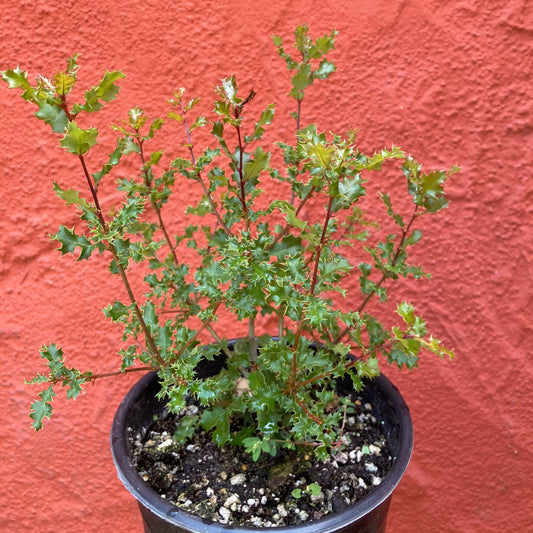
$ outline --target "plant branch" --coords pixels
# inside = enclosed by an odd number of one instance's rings
[[[131,304],[133,305],[135,314],[147,341],[149,349],[160,365],[164,365],[164,361],[161,356],[153,337],[150,332],[145,322],[125,270],[121,262],[115,247],[109,240],[106,240],[106,247],[113,257],[115,261],[124,286],[128,294]],[[78,156],[83,168],[84,174],[88,182],[95,205],[98,219],[105,233],[108,231],[108,226],[103,215],[98,199],[97,192],[87,168],[83,154]]]
[[[420,215],[418,212],[418,205],[416,205],[408,224],[403,228],[401,237],[391,262],[391,266],[394,266],[403,248],[405,240],[415,219]],[[381,287],[388,277],[384,272],[373,289],[365,298],[356,312],[361,313],[380,287]],[[333,341],[338,344],[343,337],[349,333],[351,327],[346,326],[337,336]]]
[[[212,211],[221,227],[229,237],[232,235],[231,231],[226,225],[210,192],[205,184],[203,179],[199,170],[196,171],[196,179],[200,184],[205,195],[208,201]],[[187,140],[187,144],[193,166],[196,166],[196,158],[194,152],[191,134],[188,124],[186,114],[187,116],[187,111],[181,99],[179,100],[182,113],[182,119]]]
[[[243,154],[244,148],[240,128],[239,126],[235,126],[238,138],[239,154],[238,175],[239,173],[239,199],[241,203],[243,211],[243,216],[248,231],[250,230],[250,226],[249,211],[248,206],[246,201],[245,186],[244,171],[243,158]]]
[[[210,323],[213,319],[216,313],[222,302],[217,302],[214,306],[212,310],[211,316],[204,320],[204,321],[200,327],[195,333],[191,339],[185,343],[175,356],[175,359],[178,359],[189,346],[194,342],[195,342],[204,329],[207,329]]]
[[[298,215],[306,203],[310,198],[315,191],[315,187],[312,187],[306,195],[301,201],[299,205],[295,211],[295,216],[299,216]],[[290,229],[288,222],[285,226],[276,236],[270,247],[271,248],[276,244],[287,234]]]
[[[123,370],[106,373],[98,374],[94,374],[90,377],[90,381],[94,381],[97,379],[116,376],[118,375],[122,375],[134,372],[147,371],[156,371],[159,369],[156,367],[152,367],[147,366],[143,367],[139,367],[127,368]]]
[[[325,220],[322,231],[320,242],[317,247],[315,252],[316,256],[311,279],[311,284],[308,292],[309,296],[314,294],[318,280],[318,272],[321,254],[327,238],[327,229],[331,219],[334,197],[329,195],[328,205]],[[298,370],[297,359],[297,352],[305,319],[306,311],[304,307],[297,327],[293,349],[292,366],[289,388],[293,393],[297,385],[296,378]]]
[[[139,154],[141,159],[143,176],[145,184],[149,192],[149,197],[150,203],[155,211],[158,219],[160,229],[162,230],[165,240],[171,252],[175,266],[179,264],[175,248],[172,244],[170,237],[167,231],[165,223],[164,223],[160,206],[151,198],[151,194],[154,190],[151,178],[146,163],[144,153],[144,143],[140,136],[139,130],[135,128],[137,142],[139,149]]]

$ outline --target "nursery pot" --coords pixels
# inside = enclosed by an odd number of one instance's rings
[[[133,436],[140,430],[143,435],[154,420],[154,415],[161,415],[165,408],[165,401],[155,397],[160,387],[156,373],[149,373],[140,379],[130,390],[121,402],[114,419],[111,434],[111,449],[118,476],[128,490],[139,502],[145,533],[221,533],[229,530],[235,533],[255,533],[262,528],[232,526],[204,520],[174,506],[158,495],[141,477],[132,463]],[[409,463],[413,442],[413,428],[408,408],[398,390],[384,375],[370,381],[360,394],[364,400],[372,403],[374,416],[380,421],[384,434],[388,440],[394,459],[390,472],[372,492],[341,512],[331,513],[320,519],[297,525],[271,528],[274,533],[385,533],[386,518],[393,491],[402,477]],[[218,373],[223,362],[208,361],[198,369],[198,376],[204,377]]]

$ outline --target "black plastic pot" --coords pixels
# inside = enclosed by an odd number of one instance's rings
[[[111,435],[111,448],[119,478],[128,490],[138,501],[146,533],[219,533],[230,530],[236,533],[255,533],[262,528],[244,527],[235,527],[204,520],[177,508],[163,499],[149,486],[145,483],[131,463],[133,436],[137,431],[145,432],[152,422],[154,414],[162,414],[165,406],[164,402],[156,398],[159,387],[156,373],[151,373],[140,379],[130,390],[121,403],[114,418]],[[395,459],[390,473],[374,491],[343,512],[333,513],[318,520],[299,525],[273,528],[278,533],[385,533],[386,518],[393,491],[402,477],[410,460],[413,443],[413,428],[408,408],[398,390],[383,374],[369,383],[362,392],[363,400],[372,402],[374,415],[381,423]],[[220,365],[216,368],[203,368],[198,375],[205,376],[218,372]]]

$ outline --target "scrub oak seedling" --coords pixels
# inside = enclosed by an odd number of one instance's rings
[[[349,377],[357,391],[380,372],[379,359],[402,367],[415,368],[423,351],[452,358],[453,353],[431,334],[412,304],[390,296],[399,278],[429,278],[422,267],[410,262],[409,251],[421,245],[422,233],[417,223],[447,207],[444,184],[458,169],[424,171],[421,164],[395,145],[366,154],[358,146],[356,132],[338,133],[322,132],[319,125],[303,123],[307,88],[330,77],[337,69],[327,56],[334,48],[336,31],[313,40],[306,25],[295,29],[295,49],[288,51],[280,37],[274,37],[274,45],[291,73],[293,116],[279,121],[281,132],[293,131],[284,137],[276,133],[275,105],[256,110],[258,88],[241,91],[235,75],[224,78],[216,88],[212,114],[200,115],[197,97],[189,98],[183,88],[170,95],[166,118],[151,118],[138,106],[130,110],[125,120],[111,127],[116,139],[104,160],[95,148],[101,136],[98,128],[83,125],[117,96],[125,75],[120,71],[106,71],[99,83],[84,92],[79,90],[79,56],[69,57],[65,69],[50,77],[32,77],[18,67],[1,73],[10,88],[22,90],[22,98],[37,106],[36,117],[49,125],[60,146],[79,162],[79,186],[69,189],[58,181],[51,184],[58,197],[79,213],[76,226],[62,225],[51,238],[58,243],[58,251],[83,263],[98,255],[108,258],[109,274],[118,278],[123,287],[103,310],[106,318],[123,328],[123,341],[113,365],[113,353],[105,354],[98,367],[110,366],[103,374],[70,366],[58,343],[45,344],[40,351],[48,369],[28,382],[42,387],[30,413],[36,431],[52,413],[52,399],[62,386],[68,398],[76,398],[87,383],[142,370],[156,370],[170,411],[181,412],[191,396],[203,407],[198,415],[190,415],[183,422],[175,439],[185,440],[196,431],[206,430],[218,445],[241,445],[257,460],[263,454],[275,455],[282,446],[324,456],[342,447],[343,418],[352,400],[338,395],[336,381]],[[202,360],[214,358],[223,353],[226,365],[215,375],[201,380],[194,371]],[[244,336],[232,344],[224,334],[232,320],[244,325]],[[185,190],[199,191],[198,201],[181,209],[176,207]],[[374,177],[380,176],[378,201],[366,201]],[[399,181],[403,182],[408,202],[394,200]],[[103,196],[101,187],[115,181],[117,194]],[[390,305],[396,310],[397,324],[385,326],[390,316]],[[175,154],[168,154],[169,138],[177,148]],[[136,281],[143,268],[143,287]]]

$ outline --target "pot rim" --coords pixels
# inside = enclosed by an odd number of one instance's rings
[[[146,390],[157,378],[157,372],[150,372],[138,380],[128,392],[121,402],[114,417],[110,438],[113,460],[117,470],[119,479],[138,502],[160,518],[194,533],[221,533],[229,529],[239,533],[255,533],[266,528],[249,526],[234,526],[206,520],[174,506],[159,496],[142,478],[130,460],[127,443],[127,433],[126,422],[131,406],[143,396]],[[399,451],[388,474],[374,490],[359,501],[340,512],[331,513],[319,519],[300,524],[270,528],[275,532],[326,533],[336,531],[363,517],[390,498],[393,491],[399,483],[410,461],[414,437],[412,422],[408,407],[396,386],[382,374],[373,380],[395,407],[399,421]]]

